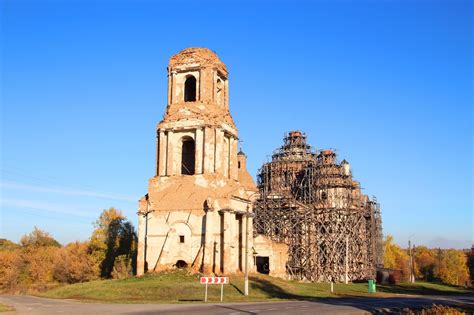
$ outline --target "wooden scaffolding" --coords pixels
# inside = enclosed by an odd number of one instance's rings
[[[380,207],[375,198],[370,199],[362,193],[358,182],[353,180],[349,163],[344,160],[339,163],[333,150],[314,151],[306,142],[306,135],[298,130],[285,135],[284,144],[273,153],[271,161],[263,165],[258,174],[258,185],[260,194],[254,205],[254,233],[264,235],[275,241],[289,245],[289,259],[286,272],[294,279],[322,282],[328,281],[343,282],[375,278],[376,266],[382,264],[382,235]]]

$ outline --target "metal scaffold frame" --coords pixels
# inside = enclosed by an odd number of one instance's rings
[[[306,134],[295,130],[285,136],[283,146],[274,151],[271,162],[265,163],[259,171],[258,184],[260,195],[254,206],[254,233],[264,235],[275,241],[289,245],[289,259],[287,265],[287,273],[294,279],[322,282],[328,281],[343,282],[374,278],[376,266],[382,264],[382,235],[380,207],[375,198],[370,199],[361,193],[359,183],[353,180],[349,164],[345,160],[338,164],[334,150],[325,150],[314,152],[306,142]]]

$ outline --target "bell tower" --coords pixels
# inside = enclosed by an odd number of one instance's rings
[[[168,99],[165,114],[157,126],[156,171],[148,183],[148,192],[139,202],[139,234],[137,268],[137,273],[188,266],[205,273],[224,274],[242,271],[243,261],[251,261],[252,254],[243,250],[245,234],[251,249],[252,243],[252,202],[257,190],[252,178],[245,170],[245,156],[237,157],[238,133],[229,110],[229,89],[227,68],[214,52],[205,48],[188,48],[171,57],[168,66]]]
[[[228,73],[225,65],[214,52],[205,48],[188,48],[170,58],[168,69],[168,102],[166,112],[163,119],[157,126],[157,167],[156,176],[174,176],[212,174],[230,179],[237,180],[237,143],[238,137],[236,128],[229,111],[228,92]]]

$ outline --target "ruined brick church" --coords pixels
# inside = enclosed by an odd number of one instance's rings
[[[156,174],[148,181],[148,192],[139,202],[137,274],[175,268],[188,267],[206,274],[230,274],[242,272],[247,268],[249,272],[259,272],[281,277],[313,281],[353,281],[375,277],[375,269],[381,262],[381,218],[378,202],[361,193],[360,186],[353,178],[347,161],[337,162],[335,153],[330,150],[316,151],[306,143],[306,135],[298,131],[287,133],[283,146],[274,152],[271,162],[265,163],[259,171],[257,187],[246,168],[246,155],[238,149],[238,132],[229,110],[229,89],[227,68],[214,52],[205,48],[188,48],[171,57],[168,66],[168,101],[163,120],[157,125]]]
[[[238,150],[238,132],[229,110],[229,94],[228,73],[225,65],[215,53],[205,48],[188,48],[171,57],[168,67],[168,102],[164,118],[157,126],[156,173],[148,182],[148,192],[139,202],[139,239],[137,265],[137,274],[177,267],[189,267],[205,273],[224,274],[239,272],[244,270],[245,254],[251,271],[255,269],[255,253],[260,251],[272,258],[273,274],[284,274],[287,252],[285,245],[269,241],[266,237],[253,238],[253,201],[258,191],[246,167],[246,155]]]

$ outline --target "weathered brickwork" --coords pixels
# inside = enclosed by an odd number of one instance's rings
[[[250,270],[256,270],[254,254],[260,250],[256,244],[270,243],[279,250],[275,253],[266,249],[278,262],[271,266],[272,274],[284,275],[287,255],[284,244],[274,244],[266,238],[254,244],[253,233],[252,205],[258,191],[246,168],[246,156],[238,150],[238,132],[229,110],[229,89],[227,68],[215,53],[205,48],[188,48],[171,57],[168,68],[168,103],[163,120],[157,125],[156,174],[148,182],[148,192],[139,202],[139,219],[138,274],[146,272],[186,266],[205,273],[228,274],[243,271],[245,258],[245,237],[248,238],[248,258]]]

